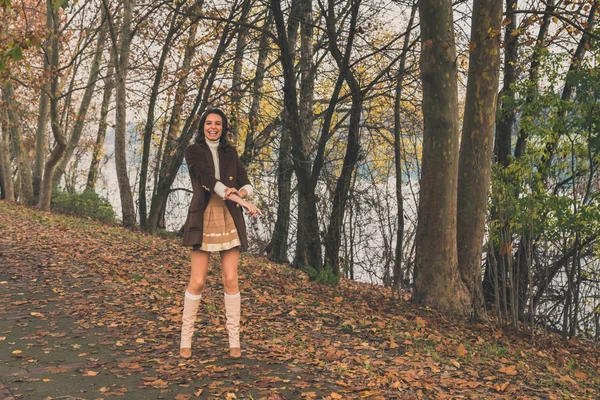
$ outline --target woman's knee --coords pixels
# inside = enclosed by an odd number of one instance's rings
[[[232,289],[237,287],[238,285],[238,278],[237,274],[224,274],[223,277],[223,284],[225,288],[230,288]]]
[[[205,279],[200,277],[191,277],[189,283],[189,289],[193,290],[195,293],[199,293],[204,289],[205,283]]]

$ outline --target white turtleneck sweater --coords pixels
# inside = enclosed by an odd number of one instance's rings
[[[218,154],[219,140],[213,141],[206,138],[206,143],[207,143],[211,151],[215,168],[215,179],[220,180],[219,156]],[[225,197],[225,192],[226,186],[222,182],[218,181],[214,188],[214,192],[221,197]],[[253,192],[253,187],[250,185],[244,185],[240,190],[244,189],[247,193],[247,197],[251,196]]]

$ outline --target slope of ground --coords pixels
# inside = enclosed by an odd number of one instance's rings
[[[0,399],[188,399],[192,398],[255,399],[334,399],[519,398],[526,399],[599,398],[600,380],[595,371],[600,365],[599,348],[576,341],[564,343],[554,336],[536,335],[532,341],[488,323],[473,323],[413,305],[405,299],[394,299],[388,289],[344,280],[337,288],[310,283],[304,273],[244,254],[240,270],[242,293],[242,360],[228,359],[218,258],[213,260],[198,320],[192,359],[184,361],[177,356],[183,294],[188,276],[189,250],[181,247],[177,241],[144,235],[82,219],[54,215],[0,202]]]

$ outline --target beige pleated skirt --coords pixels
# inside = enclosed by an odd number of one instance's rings
[[[236,227],[232,217],[223,199],[218,195],[212,194],[208,204],[204,212],[203,229],[203,237],[201,246],[195,245],[193,250],[200,250],[208,252],[215,252],[227,250],[241,245]]]

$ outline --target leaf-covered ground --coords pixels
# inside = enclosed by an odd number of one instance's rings
[[[536,335],[531,344],[526,337],[500,328],[494,322],[474,323],[413,305],[406,299],[394,299],[388,289],[344,280],[337,288],[310,283],[304,273],[245,254],[241,262],[243,359],[229,359],[218,258],[213,260],[197,324],[192,360],[182,360],[177,356],[183,293],[188,279],[189,251],[175,240],[153,237],[83,219],[54,215],[0,202],[0,399],[196,399],[322,399],[520,398],[525,399],[599,398],[600,379],[595,372],[600,366],[599,348],[578,341],[562,342],[554,335]]]

